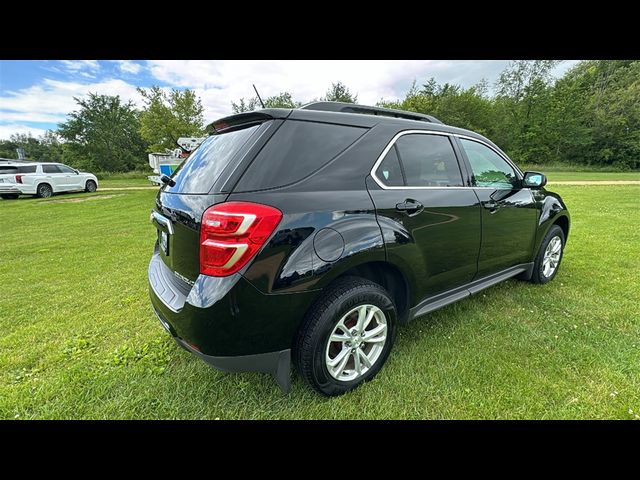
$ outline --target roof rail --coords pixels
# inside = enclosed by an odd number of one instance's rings
[[[355,113],[384,116],[429,122],[441,124],[444,123],[430,115],[394,109],[361,105],[352,103],[325,101],[320,102],[313,102],[300,107],[300,109],[326,111],[348,113]]]

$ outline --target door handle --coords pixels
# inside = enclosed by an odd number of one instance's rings
[[[406,212],[409,214],[413,214],[418,213],[422,211],[424,207],[420,202],[414,200],[408,199],[403,202],[396,204],[396,210]]]
[[[491,214],[495,213],[500,207],[499,203],[492,199],[487,201],[482,202],[482,206],[490,211]]]

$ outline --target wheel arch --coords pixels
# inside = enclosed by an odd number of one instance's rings
[[[354,276],[369,280],[380,285],[387,290],[392,297],[396,306],[398,318],[401,322],[405,322],[408,318],[410,303],[410,288],[406,277],[397,266],[385,261],[368,261],[349,268],[342,272],[331,281],[329,285],[345,277]]]
[[[554,225],[558,225],[563,231],[565,238],[565,243],[567,239],[569,234],[570,226],[570,222],[568,216],[564,215],[559,215],[553,222]]]
[[[561,227],[564,233],[566,243],[570,229],[570,215],[566,206],[559,196],[548,192],[546,196],[542,202],[540,215],[537,228],[535,246],[532,252],[532,262],[537,254],[543,239],[549,230],[553,225],[557,225]]]
[[[54,186],[49,182],[45,180],[40,180],[42,181],[38,181],[35,188],[36,194],[37,194],[39,189],[41,185],[47,185],[51,188],[52,192],[52,194],[55,194],[56,192]]]

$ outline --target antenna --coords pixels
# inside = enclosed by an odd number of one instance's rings
[[[262,100],[258,92],[256,86],[255,88],[255,84],[252,84],[253,87],[260,102],[263,109],[265,108],[264,102]]]

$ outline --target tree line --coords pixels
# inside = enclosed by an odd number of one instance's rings
[[[439,83],[433,78],[414,83],[401,100],[380,100],[376,105],[430,114],[447,124],[476,131],[489,137],[517,162],[528,164],[562,163],[627,169],[640,167],[640,61],[584,61],[577,64],[558,79],[553,79],[552,72],[559,61],[512,61],[500,75],[491,93],[486,80],[468,88],[448,83]],[[179,136],[199,136],[205,134],[202,102],[192,90],[164,90],[159,87],[139,90],[144,104],[142,110],[116,96],[90,94],[84,98],[75,100],[78,106],[58,128],[38,138],[27,135],[14,135],[8,140],[0,141],[0,157],[15,159],[18,146],[24,148],[29,158],[45,161],[62,161],[77,168],[114,172],[147,168],[146,152],[175,148],[175,142]],[[319,100],[357,102],[357,96],[343,83],[335,82]],[[263,99],[266,108],[297,108],[303,104],[286,91]],[[262,108],[257,96],[231,102],[231,110],[236,113]]]

